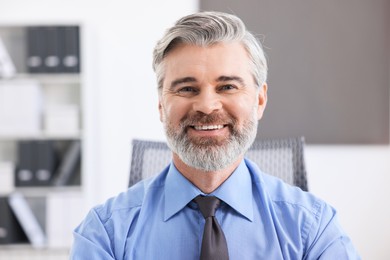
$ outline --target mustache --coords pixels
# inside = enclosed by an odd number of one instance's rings
[[[236,124],[237,120],[234,118],[224,113],[216,112],[210,114],[206,114],[199,112],[198,112],[191,114],[187,114],[186,116],[182,118],[180,124],[181,128],[186,128],[192,126],[201,124],[220,125],[227,125],[231,127],[232,127]]]

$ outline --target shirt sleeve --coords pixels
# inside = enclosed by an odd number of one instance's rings
[[[331,207],[325,204],[321,214],[317,215],[317,219],[313,225],[308,238],[311,243],[304,259],[310,259],[331,260],[335,259],[346,260],[360,260],[361,258],[352,243],[350,239],[341,227],[338,221],[336,211]]]
[[[74,237],[74,241],[72,247],[70,255],[70,259],[74,260],[78,260],[91,259],[98,260],[102,259],[107,260],[115,259],[110,240],[108,233],[95,210],[93,208],[88,214],[84,221],[77,227],[73,233]]]

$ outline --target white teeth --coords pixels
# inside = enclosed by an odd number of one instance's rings
[[[203,125],[201,126],[194,126],[195,130],[211,130],[222,129],[223,127],[223,125]]]

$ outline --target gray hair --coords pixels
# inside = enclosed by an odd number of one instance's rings
[[[164,59],[168,53],[181,43],[205,47],[222,42],[238,42],[242,43],[250,58],[253,76],[256,84],[260,86],[266,82],[267,76],[267,62],[260,42],[246,28],[244,23],[236,16],[230,14],[218,12],[201,12],[182,17],[174,25],[166,31],[163,37],[157,44],[153,52],[153,68],[157,77],[158,88],[161,91],[164,78]]]

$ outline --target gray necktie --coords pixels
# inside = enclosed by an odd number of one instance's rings
[[[203,196],[199,195],[193,200],[197,203],[202,214],[205,219],[205,225],[203,235],[201,251],[200,260],[227,260],[229,259],[227,246],[226,239],[222,230],[215,217],[215,210],[219,207],[220,203],[219,199],[213,196]]]

